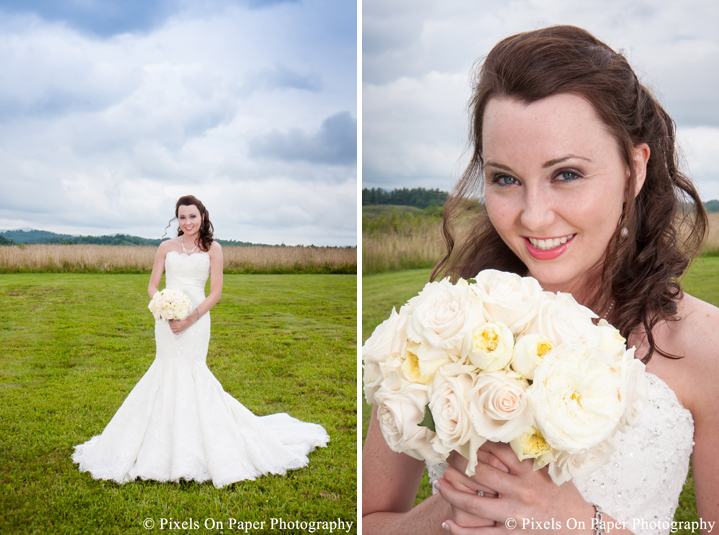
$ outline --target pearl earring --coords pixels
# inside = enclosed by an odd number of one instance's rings
[[[620,232],[620,236],[623,238],[627,238],[629,234],[629,229],[625,226],[624,228],[623,226]]]

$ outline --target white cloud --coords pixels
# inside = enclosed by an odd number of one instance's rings
[[[291,139],[297,132],[309,144],[330,117],[342,117],[344,126],[356,120],[356,53],[354,37],[335,31],[334,26],[344,27],[353,10],[324,0],[312,0],[300,3],[280,3],[260,10],[229,6],[175,13],[161,25],[143,34],[120,34],[104,39],[77,32],[67,25],[28,15],[0,15],[0,60],[4,64],[0,85],[0,225],[5,221],[48,230],[75,229],[73,233],[131,233],[156,238],[172,214],[177,196],[191,192],[203,200],[213,214],[248,213],[246,219],[226,217],[229,227],[216,226],[219,235],[228,239],[326,245],[356,244],[356,219],[346,207],[356,204],[356,166],[344,127],[344,145],[336,135],[334,152],[323,160],[320,155],[292,165],[270,146],[258,158],[249,148],[254,139]],[[327,229],[326,213],[336,213],[338,220]],[[321,202],[303,197],[331,191]],[[334,212],[326,203],[341,205],[343,210]],[[254,208],[272,205],[258,215]]]
[[[717,152],[711,137],[699,141],[709,130],[719,126],[719,37],[715,25],[719,17],[719,4],[705,0],[697,0],[681,3],[664,0],[627,3],[621,0],[591,0],[584,2],[561,0],[520,0],[509,2],[494,2],[490,0],[424,0],[409,4],[400,0],[364,0],[363,5],[363,114],[363,184],[372,187],[436,187],[447,190],[460,173],[462,162],[466,161],[467,103],[469,98],[470,71],[475,61],[487,54],[493,45],[508,35],[554,24],[574,24],[585,28],[627,56],[642,80],[654,89],[680,129],[695,128],[692,151],[687,153],[688,166],[696,176],[705,199],[713,198],[714,179],[704,163]]]
[[[690,127],[678,129],[677,135],[680,148],[686,161],[688,174],[696,183],[703,200],[719,199],[719,171],[717,171],[716,156],[719,152],[719,127]]]

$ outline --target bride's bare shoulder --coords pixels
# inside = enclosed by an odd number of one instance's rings
[[[162,254],[163,256],[168,252],[177,248],[177,238],[172,239],[168,239],[161,242],[158,248],[158,254]]]
[[[685,293],[679,303],[678,310],[679,321],[675,330],[676,341],[684,348],[684,353],[688,355],[701,355],[715,360],[719,359],[719,308],[711,304]]]
[[[719,382],[719,308],[685,293],[679,303],[678,311],[679,321],[669,323],[665,332],[665,346],[668,352],[683,358],[666,363],[676,374],[684,379],[684,395],[687,405],[693,405],[692,412],[706,405],[707,396],[710,392],[715,399],[716,386]],[[715,404],[712,410],[719,410],[719,405]]]

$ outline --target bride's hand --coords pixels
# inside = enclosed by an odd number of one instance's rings
[[[474,479],[467,476],[465,473],[468,460],[455,451],[450,454],[447,461],[449,465],[444,473],[443,480],[449,482],[456,490],[467,493],[470,497],[483,496],[497,498],[497,493]],[[490,527],[495,525],[494,521],[487,518],[481,518],[455,506],[450,503],[451,507],[453,521],[459,526],[464,528],[477,527]],[[507,473],[508,469],[498,459],[491,454],[487,453],[484,457],[486,462]]]
[[[171,330],[176,335],[182,332],[194,323],[193,319],[191,314],[189,317],[183,320],[171,320],[168,322]]]
[[[464,472],[464,466],[449,467],[444,478],[438,480],[439,492],[452,508],[454,520],[448,520],[444,526],[454,535],[482,535],[499,531],[518,535],[522,533],[533,533],[539,522],[543,528],[548,525],[547,534],[558,533],[567,526],[567,520],[583,521],[586,526],[591,526],[595,511],[584,499],[571,482],[558,486],[551,479],[545,469],[534,471],[532,460],[519,461],[509,445],[487,442],[479,449],[475,475],[468,479]],[[490,533],[486,528],[476,527],[470,528],[461,522],[473,517],[486,518],[497,523]],[[477,491],[486,488],[492,490],[493,495],[478,496]],[[530,522],[519,520],[516,526],[512,525],[518,519],[531,519]]]

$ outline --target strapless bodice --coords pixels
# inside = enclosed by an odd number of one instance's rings
[[[166,287],[172,289],[202,288],[203,292],[210,273],[210,258],[208,253],[197,253],[189,255],[179,253],[175,251],[171,251],[167,253],[165,260],[166,280]]]

